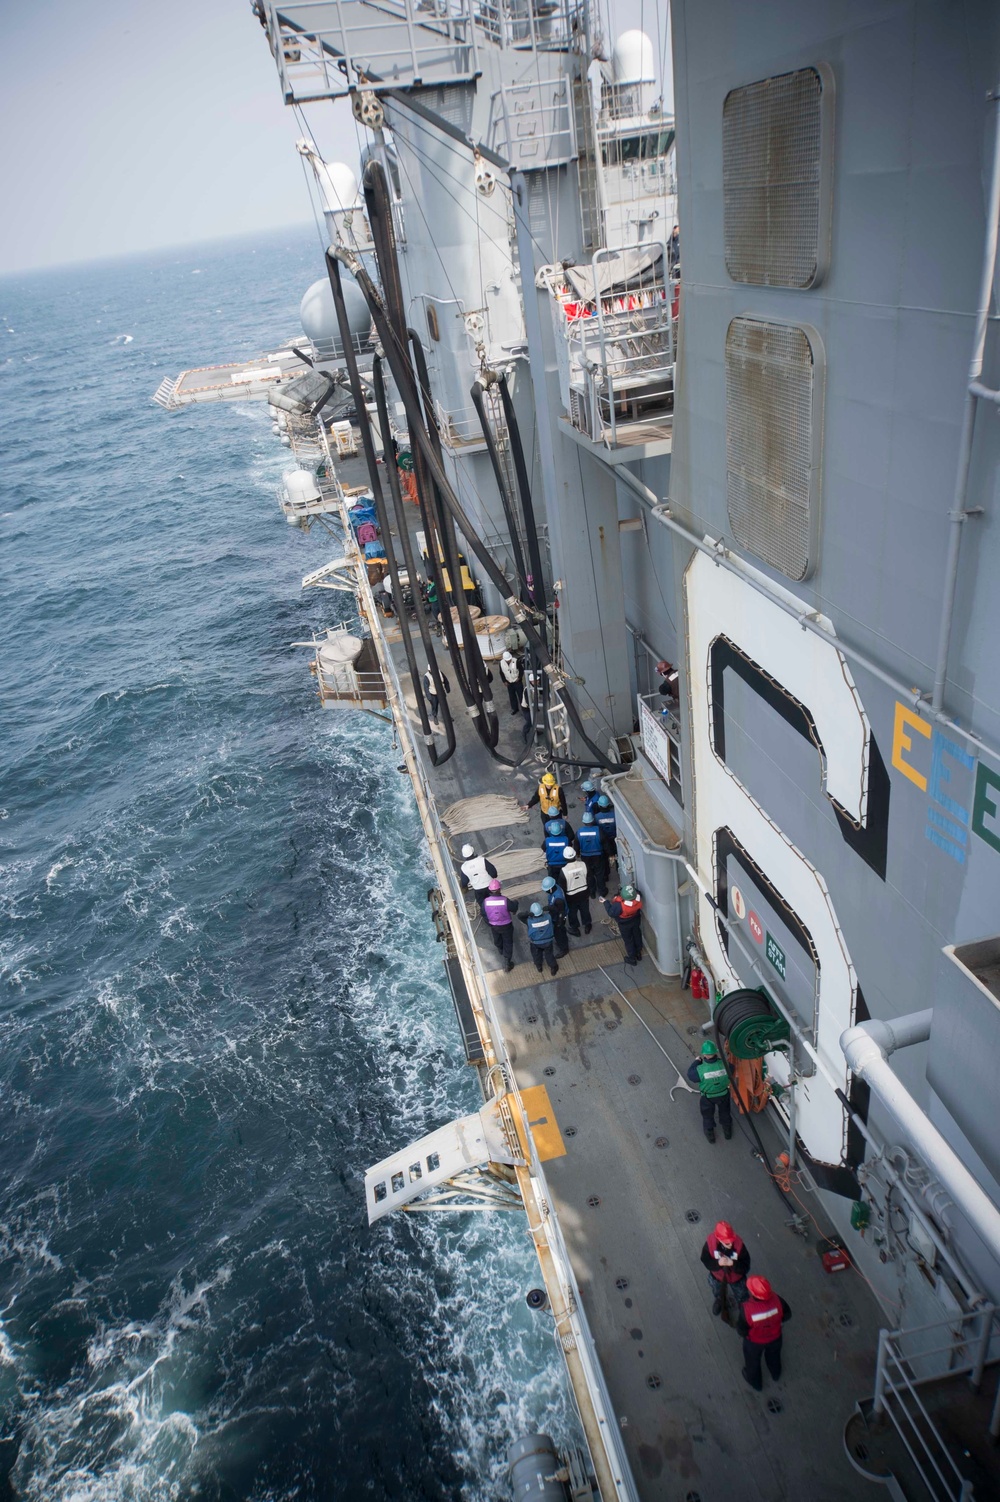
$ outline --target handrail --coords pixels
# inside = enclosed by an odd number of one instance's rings
[[[513,1095],[520,1111],[531,1159],[526,1167],[515,1169],[533,1240],[555,1320],[560,1345],[574,1388],[585,1387],[576,1397],[605,1502],[639,1502],[602,1369],[596,1359],[593,1339],[559,1221],[549,1213],[550,1195],[506,1046],[503,1031],[469,922],[468,914],[430,787],[426,766],[417,752],[394,661],[387,649],[366,572],[357,568],[358,591],[372,627],[372,637],[381,664],[386,689],[451,930],[460,940],[459,957],[496,1092]],[[503,1091],[496,1091],[496,1074],[502,1077]],[[342,519],[347,530],[346,500]]]

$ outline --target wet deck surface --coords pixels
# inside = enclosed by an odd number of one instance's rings
[[[593,933],[570,943],[572,960],[554,979],[539,977],[530,963],[524,928],[515,923],[515,972],[501,975],[499,958],[478,914],[474,926],[520,1086],[546,1085],[568,1152],[544,1167],[640,1494],[646,1502],[777,1502],[781,1499],[875,1499],[887,1494],[853,1470],[844,1453],[843,1429],[857,1401],[872,1394],[879,1314],[874,1298],[856,1272],[827,1275],[815,1245],[832,1230],[800,1185],[804,1207],[818,1217],[804,1236],[789,1228],[791,1213],[774,1188],[751,1135],[734,1111],[734,1139],[709,1145],[702,1134],[696,1094],[674,1087],[700,1045],[707,1009],[645,960],[628,970],[616,927],[595,900]],[[750,1248],[753,1270],[766,1274],[794,1314],[785,1331],[782,1379],[757,1394],[741,1379],[742,1345],[735,1331],[715,1317],[699,1251],[718,1218],[729,1219]],[[534,760],[515,772],[496,763],[474,735],[454,684],[451,702],[459,745],[451,761],[429,773],[439,811],[461,798],[500,792],[528,801],[543,765]],[[467,838],[480,853],[539,844],[543,832],[536,807],[529,823],[450,839],[454,856]],[[516,757],[522,749],[520,714],[512,718],[502,683],[495,682],[503,751]],[[755,1118],[770,1163],[785,1144],[767,1116]],[[407,699],[413,703],[401,644],[391,646]],[[569,786],[570,823],[579,818],[579,794]],[[508,884],[531,902],[531,877]]]

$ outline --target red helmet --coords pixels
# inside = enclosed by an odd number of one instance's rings
[[[759,1275],[753,1275],[747,1279],[747,1290],[752,1297],[758,1300],[764,1300],[771,1297],[773,1290],[767,1278]]]
[[[497,893],[501,891],[501,880],[495,878],[490,881],[488,890],[493,893]]]
[[[719,1241],[727,1245],[732,1245],[735,1240],[735,1233],[732,1227],[728,1222],[721,1221],[716,1224],[714,1230],[714,1234]]]

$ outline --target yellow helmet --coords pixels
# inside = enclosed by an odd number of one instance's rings
[[[555,776],[551,773],[545,773],[541,780],[544,786],[551,788],[556,785],[556,781]]]

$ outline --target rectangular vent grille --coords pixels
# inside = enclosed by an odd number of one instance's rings
[[[725,100],[723,114],[723,165],[725,260],[730,277],[738,283],[806,289],[818,281],[821,255],[822,80],[816,69],[808,68],[734,89]]]
[[[811,568],[814,495],[814,358],[807,334],[798,327],[738,318],[731,321],[726,338],[727,510],[733,533],[740,545],[793,580],[803,580]]]

